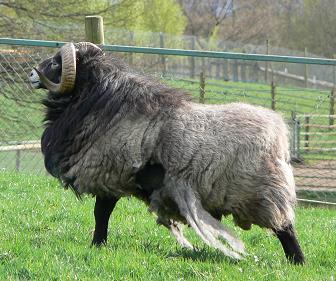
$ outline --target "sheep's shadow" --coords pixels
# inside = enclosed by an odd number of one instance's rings
[[[137,248],[142,250],[142,251],[166,258],[173,258],[197,261],[214,263],[218,263],[237,264],[238,261],[226,256],[218,250],[207,247],[195,247],[195,249],[180,248],[177,246],[173,249],[166,251],[159,241],[147,240],[139,244]],[[125,245],[120,245],[120,243],[110,241],[106,246],[106,248],[112,251],[120,249],[124,249]]]
[[[197,248],[193,250],[184,248],[178,249],[174,251],[169,251],[167,255],[165,256],[168,258],[182,258],[186,260],[200,261],[203,262],[220,263],[237,264],[238,261],[226,256],[222,253],[217,250],[204,247],[205,248]]]

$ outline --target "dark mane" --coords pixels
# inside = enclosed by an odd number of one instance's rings
[[[45,120],[47,124],[56,120],[65,110],[69,106],[73,107],[71,114],[75,108],[76,112],[80,109],[79,115],[84,116],[91,111],[99,111],[103,110],[107,115],[105,117],[111,118],[124,107],[127,107],[127,111],[134,111],[141,114],[151,115],[163,110],[167,110],[179,107],[186,101],[190,100],[190,95],[185,91],[171,87],[154,78],[139,74],[129,69],[122,61],[117,58],[103,55],[93,56],[88,52],[80,55],[77,61],[77,67],[76,86],[71,95],[61,96],[49,93],[47,98],[43,100],[43,104],[47,107],[47,111]]]
[[[100,56],[86,64],[83,69],[87,70],[91,68],[91,72],[82,73],[78,73],[79,77],[79,81],[84,78],[84,82],[88,78],[86,73],[92,73],[95,75],[89,78],[87,89],[91,88],[91,93],[94,91],[99,97],[99,102],[95,105],[99,108],[102,107],[107,108],[110,112],[110,117],[113,117],[114,110],[126,105],[128,110],[135,110],[139,113],[149,115],[165,109],[178,107],[191,98],[186,92],[179,89],[173,88],[153,78],[139,74],[131,70],[121,61],[114,57],[104,56]]]

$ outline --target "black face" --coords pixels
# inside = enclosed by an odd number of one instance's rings
[[[62,67],[62,61],[61,57],[60,52],[57,52],[55,56],[52,57],[45,60],[37,66],[37,69],[41,72],[51,81],[55,83],[59,83],[61,79]],[[35,69],[31,71],[30,76],[30,81],[32,85],[35,89],[42,88],[46,89],[39,77]]]

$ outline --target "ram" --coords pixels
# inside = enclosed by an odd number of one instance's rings
[[[288,149],[287,128],[281,116],[270,110],[241,103],[221,105],[204,105],[193,103],[187,93],[170,87],[154,79],[135,73],[117,59],[106,55],[97,45],[83,42],[78,44],[67,43],[52,57],[42,62],[31,72],[30,81],[35,88],[44,88],[50,91],[42,103],[46,106],[45,127],[41,142],[46,168],[53,176],[61,180],[64,186],[72,188],[77,195],[90,194],[96,197],[94,214],[96,223],[92,244],[99,245],[106,243],[109,218],[118,200],[125,196],[134,196],[146,202],[150,210],[157,215],[157,222],[168,228],[183,247],[194,247],[183,235],[182,224],[190,225],[206,244],[220,250],[226,255],[235,259],[243,258],[245,254],[244,245],[220,222],[222,217],[231,214],[236,224],[244,229],[250,229],[252,224],[273,230],[283,246],[286,257],[293,263],[300,264],[305,261],[294,231],[295,185],[291,168]]]

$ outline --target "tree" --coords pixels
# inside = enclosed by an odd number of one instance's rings
[[[294,16],[292,21],[291,30],[288,34],[283,34],[283,38],[286,38],[287,46],[296,49],[302,50],[306,47],[310,52],[332,58],[336,52],[336,29],[335,31],[336,20],[335,16],[336,10],[336,2],[333,0],[304,0],[303,9],[298,10]]]
[[[145,30],[155,32],[162,32],[175,35],[180,35],[184,32],[186,24],[186,20],[184,16],[181,8],[179,4],[174,0],[147,0],[143,2],[143,14],[141,27]]]
[[[129,23],[134,22],[139,15],[134,8],[136,1],[128,0],[117,0],[113,1],[105,0],[98,1],[82,0],[57,1],[37,0],[0,0],[0,32],[1,36],[43,39],[72,40],[83,40],[84,24],[84,16],[94,14],[104,16],[105,24],[117,27],[128,27]]]
[[[232,15],[233,10],[233,0],[210,0],[206,1],[190,0],[179,0],[180,5],[183,9],[184,14],[188,20],[188,24],[187,26],[186,33],[194,35],[201,36],[205,38],[209,38],[215,33],[216,27],[222,24],[228,15]]]
[[[221,39],[241,42],[246,43],[264,44],[266,39],[270,39],[276,31],[278,27],[277,6],[275,1],[269,0],[217,0],[198,1],[196,0],[179,0],[185,14],[188,20],[187,31],[190,34],[210,39]],[[200,45],[202,46],[201,42],[199,41]]]

